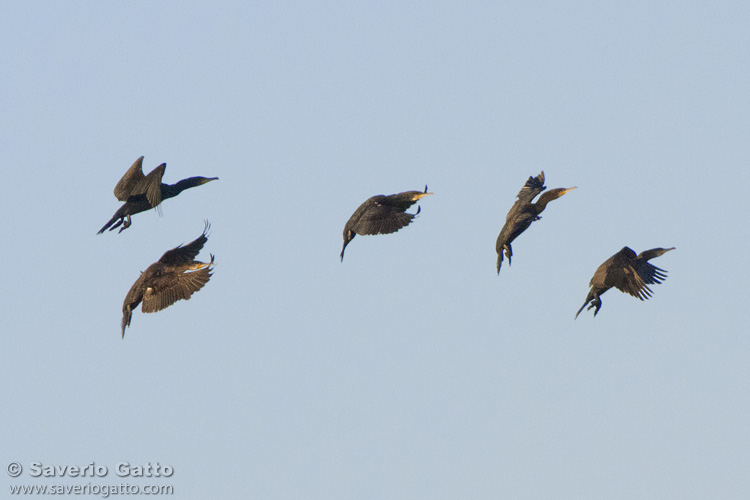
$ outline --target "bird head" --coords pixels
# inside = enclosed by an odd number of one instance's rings
[[[433,195],[434,193],[426,191],[428,190],[427,185],[425,185],[425,188],[423,192],[413,191],[412,201],[417,201],[422,198],[429,195]]]
[[[638,257],[643,260],[647,261],[660,256],[667,252],[675,249],[675,247],[667,248],[663,248],[657,247],[640,253]]]
[[[577,185],[573,187],[569,188],[558,188],[550,190],[549,192],[556,193],[557,193],[557,197],[556,195],[555,198],[558,198],[571,191],[577,189]]]
[[[544,210],[547,204],[551,201],[559,198],[565,194],[577,188],[578,187],[572,187],[570,188],[557,188],[546,191],[542,193],[535,205],[538,213]]]

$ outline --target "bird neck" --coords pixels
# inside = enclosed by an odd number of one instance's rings
[[[537,202],[533,204],[537,214],[541,213],[549,202],[558,198],[565,194],[569,189],[560,188],[556,188],[542,193]]]
[[[162,199],[170,198],[176,196],[184,190],[198,186],[202,184],[204,179],[201,177],[191,177],[181,180],[174,184],[162,184]]]
[[[532,206],[533,206],[536,213],[537,214],[541,213],[546,207],[546,205],[555,198],[548,196],[543,196],[549,194],[545,192]]]

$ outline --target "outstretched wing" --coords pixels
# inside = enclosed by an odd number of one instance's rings
[[[207,240],[210,223],[206,221],[203,233],[197,239],[186,245],[181,245],[164,253],[162,257],[158,261],[168,266],[172,266],[191,263],[195,259]]]
[[[519,192],[517,196],[518,201],[515,203],[521,203],[526,204],[531,203],[536,196],[546,189],[544,185],[545,176],[543,170],[538,176],[534,177],[530,176],[523,187]]]
[[[372,235],[393,233],[410,224],[419,211],[414,214],[405,213],[401,207],[392,205],[388,202],[387,197],[381,196],[376,196],[366,202],[363,211],[354,223],[351,228],[356,233],[362,235]]]
[[[647,284],[660,284],[667,278],[667,271],[644,261],[638,260],[634,268],[639,277]]]
[[[502,228],[498,236],[496,243],[496,249],[499,253],[501,248],[515,240],[518,236],[526,230],[536,218],[535,214],[526,209],[531,204],[533,199],[546,188],[544,185],[544,172],[542,171],[537,177],[529,177],[524,186],[518,194],[517,199],[507,214],[505,223]]]
[[[152,170],[148,175],[144,176],[142,170],[142,163],[144,157],[140,157],[130,168],[120,180],[115,188],[114,193],[118,200],[122,201],[126,201],[133,196],[144,194],[152,207],[158,207],[162,201],[161,190],[162,179],[167,165],[164,163]]]
[[[621,282],[621,286],[616,287],[624,292],[643,300],[647,299],[652,296],[652,291],[648,285],[659,284],[666,278],[666,271],[643,261],[638,261],[625,269],[624,272],[626,279]]]
[[[648,285],[659,284],[666,278],[666,271],[655,266],[641,259],[634,259],[622,268],[622,277],[615,286],[620,290],[642,300],[647,299],[652,296],[652,291]]]
[[[537,177],[529,177],[524,186],[517,195],[517,199],[507,214],[505,225],[502,230],[500,239],[506,242],[512,242],[519,235],[528,228],[531,223],[537,219],[526,208],[531,204],[533,199],[540,193],[546,189],[544,185],[544,172],[542,171]]]
[[[161,193],[161,188],[162,180],[166,167],[166,163],[162,163],[152,171],[136,186],[134,194],[145,194],[152,207],[158,208],[162,200]]]
[[[154,283],[154,286],[147,288],[143,295],[142,310],[143,313],[150,313],[162,310],[170,306],[179,300],[188,300],[192,294],[201,289],[209,280],[211,276],[211,269],[207,267],[196,271],[176,274],[171,274]]]
[[[114,194],[119,201],[126,201],[133,193],[137,185],[139,185],[145,178],[145,177],[142,171],[143,155],[137,159],[118,182],[114,189]]]

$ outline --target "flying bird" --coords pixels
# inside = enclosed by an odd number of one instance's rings
[[[211,267],[214,263],[214,257],[212,253],[210,263],[205,263],[194,260],[206,242],[210,225],[207,221],[202,235],[188,245],[181,245],[164,253],[162,257],[143,272],[129,290],[123,304],[122,335],[123,339],[126,327],[130,325],[132,313],[142,301],[141,309],[143,313],[151,313],[167,308],[178,300],[187,300],[207,283],[211,276]]]
[[[542,171],[538,176],[529,178],[517,196],[517,200],[511,208],[506,217],[506,221],[500,232],[496,242],[496,251],[498,255],[497,264],[497,271],[499,275],[503,257],[503,249],[511,265],[512,250],[511,243],[535,221],[541,219],[540,214],[549,202],[558,198],[577,187],[553,189],[543,193],[535,203],[531,203],[534,198],[546,189],[544,172]]]
[[[345,248],[357,234],[362,235],[371,235],[393,233],[410,224],[416,215],[421,212],[420,206],[415,214],[404,213],[405,211],[424,196],[433,195],[433,193],[427,191],[426,184],[424,192],[418,191],[409,191],[391,195],[377,195],[370,198],[360,205],[348,220],[343,231],[343,247],[340,257],[343,262]]]
[[[647,261],[653,258],[658,257],[675,248],[655,248],[642,252],[638,255],[630,248],[626,246],[599,266],[590,282],[590,290],[583,305],[576,314],[576,319],[587,304],[589,310],[595,307],[594,318],[603,304],[599,296],[614,287],[641,300],[647,299],[653,294],[648,285],[659,284],[665,279],[667,271],[652,265]]]
[[[174,184],[166,184],[161,182],[166,168],[166,163],[162,163],[147,175],[143,175],[142,166],[144,157],[142,156],[133,163],[114,188],[114,194],[118,200],[125,202],[116,212],[112,218],[96,233],[101,235],[106,229],[113,230],[121,225],[119,233],[131,225],[131,215],[146,211],[153,208],[160,210],[160,205],[163,200],[174,197],[186,189],[196,187],[218,179],[218,177],[192,177],[184,179]]]

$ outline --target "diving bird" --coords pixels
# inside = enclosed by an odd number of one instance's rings
[[[496,251],[498,255],[497,264],[497,271],[499,275],[503,257],[503,249],[510,265],[513,253],[511,243],[535,221],[541,219],[540,214],[549,202],[558,198],[577,187],[553,189],[543,193],[535,203],[531,203],[534,198],[546,189],[544,172],[542,171],[538,176],[529,178],[517,196],[517,200],[507,214],[505,223],[500,232],[496,242]]]
[[[202,235],[188,245],[181,245],[164,253],[162,257],[143,272],[129,290],[123,304],[122,333],[123,339],[126,327],[130,325],[132,313],[142,301],[141,309],[143,313],[151,313],[167,308],[178,300],[187,300],[207,283],[211,276],[211,267],[214,263],[214,257],[212,253],[210,263],[205,263],[194,260],[206,242],[210,225],[207,221]]]
[[[603,304],[599,296],[614,287],[641,300],[647,299],[653,294],[648,285],[659,284],[665,279],[667,271],[654,266],[647,261],[653,258],[658,257],[675,248],[655,248],[642,252],[638,255],[630,248],[626,246],[599,266],[590,282],[590,290],[583,305],[576,314],[576,319],[586,305],[590,305],[587,310],[595,307],[594,318]]]
[[[340,257],[343,262],[345,248],[357,234],[362,235],[371,235],[393,233],[408,225],[421,210],[420,206],[415,214],[404,213],[406,210],[424,196],[433,195],[433,193],[427,191],[426,184],[424,192],[418,191],[409,191],[391,195],[377,195],[370,198],[360,205],[348,220],[343,231],[343,247]]]
[[[114,194],[118,200],[125,202],[116,212],[112,218],[96,233],[101,235],[106,229],[113,230],[121,225],[119,233],[131,225],[131,215],[146,211],[154,207],[160,212],[160,205],[163,200],[177,196],[184,190],[205,184],[219,177],[192,177],[181,180],[174,184],[166,184],[161,182],[166,168],[166,163],[162,163],[147,175],[143,175],[142,166],[144,157],[142,156],[133,163],[114,188]]]

